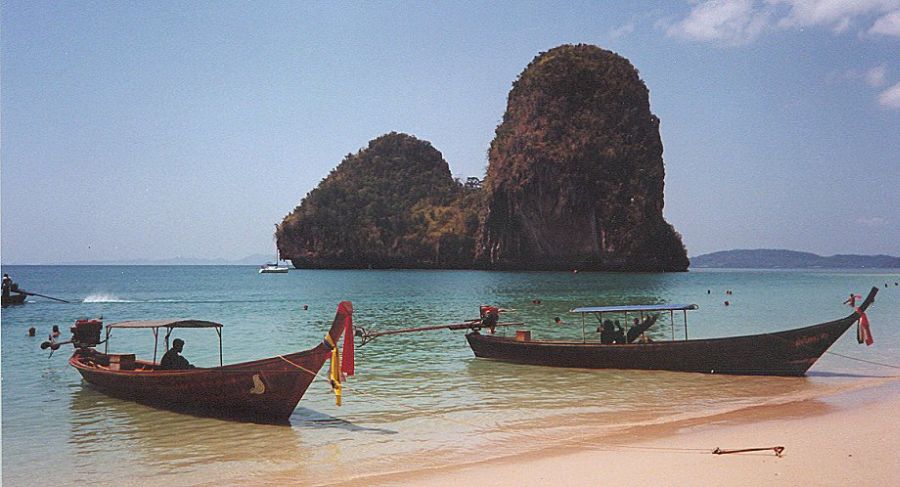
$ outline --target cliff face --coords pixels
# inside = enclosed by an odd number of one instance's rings
[[[405,134],[391,133],[373,140],[356,154],[349,154],[283,221],[276,230],[277,245],[282,258],[291,260],[297,268],[347,268],[462,267],[471,266],[477,222],[477,207],[470,191],[452,178],[448,164],[430,143]]]
[[[658,119],[649,110],[648,90],[629,61],[609,51],[587,45],[564,45],[538,55],[520,75],[509,95],[507,110],[489,150],[489,165],[485,185],[485,209],[475,251],[479,265],[491,268],[520,269],[574,269],[652,271],[684,271],[689,263],[680,235],[663,218],[664,169]]]
[[[590,45],[564,45],[538,55],[520,75],[509,95],[507,110],[489,149],[489,166],[483,189],[476,178],[464,185],[454,180],[442,155],[427,142],[405,134],[389,133],[370,142],[367,148],[350,155],[277,226],[276,235],[281,256],[292,261],[296,267],[357,268],[375,267],[456,268],[483,267],[505,269],[566,270],[685,271],[689,263],[681,238],[663,218],[664,169],[658,119],[650,112],[647,88],[630,62],[614,53]]]

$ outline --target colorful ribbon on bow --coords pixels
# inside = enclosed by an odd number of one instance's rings
[[[855,310],[860,317],[858,321],[857,336],[858,343],[864,343],[868,346],[872,345],[874,341],[871,333],[869,321],[865,312],[856,307]]]
[[[332,351],[329,368],[329,378],[335,397],[337,406],[341,406],[342,400],[342,381],[348,376],[354,375],[355,371],[354,344],[354,334],[352,320],[352,304],[348,301],[344,301],[339,304],[338,309],[338,316],[336,319],[342,318],[344,339],[343,350],[344,355],[342,361],[341,354],[335,341],[330,335],[326,335],[325,339]]]

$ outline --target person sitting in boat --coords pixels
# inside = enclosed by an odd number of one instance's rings
[[[165,370],[177,370],[193,368],[195,367],[179,354],[183,351],[184,341],[178,338],[173,340],[172,347],[163,356],[160,362],[160,369]]]
[[[612,320],[605,320],[602,324],[598,329],[600,333],[600,339],[601,343],[606,344],[613,344],[615,337],[615,332]]]
[[[9,275],[6,273],[4,273],[2,279],[2,297],[10,297],[10,292],[12,288],[13,282]]]
[[[615,320],[615,326],[616,328],[614,332],[613,339],[613,343],[622,344],[627,343],[625,333],[619,321],[620,320]]]
[[[605,320],[602,325],[598,330],[600,333],[600,341],[604,344],[622,344],[627,343],[625,333],[618,320],[614,324],[612,320]]]

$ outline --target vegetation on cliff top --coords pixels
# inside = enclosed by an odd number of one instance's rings
[[[368,147],[346,157],[278,226],[276,233],[280,254],[300,267],[456,267],[471,265],[477,221],[479,184],[464,184],[452,178],[448,164],[431,144],[411,136],[392,132],[371,141]]]

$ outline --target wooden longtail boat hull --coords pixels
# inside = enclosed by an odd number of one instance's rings
[[[198,368],[183,370],[153,370],[151,363],[137,361],[137,369],[147,366],[147,370],[113,370],[103,364],[108,363],[109,357],[92,349],[78,349],[68,362],[79,371],[85,381],[108,395],[166,409],[203,415],[275,423],[286,422],[320,369],[331,356],[331,346],[324,341],[315,348],[305,351],[254,361],[212,368]],[[345,319],[349,319],[352,309],[349,302],[342,302],[329,333],[333,343],[337,343],[343,329]]]
[[[0,304],[4,307],[11,305],[24,304],[27,296],[26,294],[11,294],[8,296],[2,296],[2,301]]]
[[[513,338],[480,334],[476,331],[465,335],[476,357],[523,364],[579,368],[637,369],[744,375],[802,376],[843,333],[859,319],[860,314],[855,311],[845,318],[802,328],[772,333],[736,337],[658,342],[643,344],[602,344],[593,342],[533,341],[517,341]],[[873,301],[878,289],[874,287],[859,309],[862,313]]]

